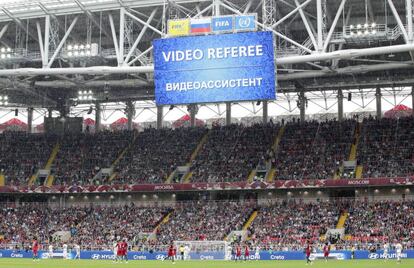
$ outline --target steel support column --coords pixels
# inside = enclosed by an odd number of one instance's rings
[[[231,102],[226,102],[226,124],[227,126],[231,124]]]
[[[101,127],[101,107],[100,103],[96,103],[95,106],[95,133],[99,132]]]
[[[344,112],[343,107],[343,97],[344,99],[342,89],[341,89],[339,90],[338,91],[338,96],[337,94],[338,102],[338,121],[341,122],[343,121],[343,116]]]
[[[43,52],[44,59],[44,63],[48,64],[49,56],[50,32],[50,15],[46,15],[45,20],[45,31],[44,48],[44,54]],[[47,64],[46,67],[44,64],[43,68],[47,68]]]
[[[316,0],[317,10],[317,41],[318,49],[324,48],[323,47],[323,17],[322,4],[322,0]]]
[[[126,112],[128,121],[127,124],[127,128],[128,130],[132,130],[133,128],[133,119],[135,112],[135,108],[133,103],[131,102],[133,101],[128,101],[127,104]]]
[[[380,119],[382,116],[382,107],[381,102],[382,104],[382,98],[381,89],[382,88],[378,87],[376,89],[376,95],[375,93],[376,99],[376,109],[377,119]]]
[[[124,39],[125,31],[124,33],[125,25],[125,8],[122,7],[120,10],[120,21],[119,40],[119,48],[118,63],[121,63],[121,65],[124,61]]]
[[[157,106],[157,129],[161,129],[162,128],[163,114],[163,106]]]
[[[298,104],[300,112],[300,121],[303,122],[305,121],[305,111],[306,103],[306,99],[304,91],[301,91],[299,95],[299,99]]]
[[[196,122],[197,106],[195,105],[191,105],[189,106],[190,120],[190,125],[191,127],[195,127],[196,126]]]
[[[413,113],[413,117],[414,115],[414,86],[412,86],[411,96],[412,98],[412,108],[411,106]]]
[[[406,0],[406,16],[407,28],[408,40],[409,42],[413,42],[413,15],[412,4],[412,0]]]
[[[28,133],[32,133],[33,117],[33,113],[34,109],[31,107],[30,106],[27,110],[28,114],[27,119]]]
[[[263,105],[262,109],[263,115],[262,120],[263,118],[263,124],[266,124],[268,121],[268,102],[269,101],[265,100],[263,102],[262,100],[262,105]]]

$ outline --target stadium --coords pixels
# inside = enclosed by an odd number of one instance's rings
[[[299,267],[309,265],[317,267],[412,267],[414,263],[414,82],[414,39],[413,20],[414,4],[412,0],[0,0],[0,267],[37,267],[42,268],[85,267],[223,267]]]

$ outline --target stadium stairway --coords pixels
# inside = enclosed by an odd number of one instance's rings
[[[172,211],[174,210],[170,211],[165,215],[163,217],[155,227],[153,231],[154,234],[157,233],[158,229],[163,225],[167,223],[168,223],[170,217],[174,211]]]
[[[349,213],[345,212],[343,213],[342,213],[338,220],[336,227],[336,229],[341,229],[345,227],[345,224],[347,219],[349,215]]]
[[[360,121],[357,125],[354,137],[354,143],[352,144],[350,153],[349,158],[350,161],[354,161],[357,160],[357,151],[359,143],[361,131],[362,129],[362,124]],[[363,166],[361,165],[359,165],[356,167],[355,174],[356,179],[361,179],[362,177],[363,170]]]
[[[187,162],[186,166],[190,167],[191,166],[193,161],[195,160],[199,153],[200,152],[207,141],[208,139],[209,131],[207,131],[207,133],[203,136],[194,150],[191,155],[188,162]],[[191,179],[193,173],[192,171],[188,171],[188,172],[184,174],[182,178],[182,182],[187,183],[189,183]],[[174,170],[169,176],[166,182],[166,183],[170,183],[172,179],[175,175],[176,171]]]
[[[362,165],[358,165],[356,168],[355,175],[356,179],[362,179],[363,171],[363,167]]]
[[[54,176],[52,175],[48,175],[47,180],[46,178],[45,186],[50,187],[53,185],[54,180]]]
[[[271,168],[267,173],[266,176],[265,181],[271,183],[274,181],[276,174],[276,170],[275,168]]]
[[[136,140],[138,136],[138,133],[134,132],[134,135],[132,141],[127,145],[113,162],[112,161],[111,168],[113,170],[115,170],[115,168],[122,159],[124,156],[131,148],[135,143]],[[118,172],[113,172],[109,178],[108,181],[110,182],[115,179],[118,174],[116,173]]]
[[[279,130],[277,136],[275,138],[274,142],[272,146],[272,150],[275,152],[277,152],[279,145],[285,131],[286,127],[284,124]]]
[[[247,181],[250,183],[252,183],[255,176],[257,172],[257,170],[255,169],[253,170],[249,173]]]
[[[60,144],[58,141],[53,148],[49,157],[44,167],[45,170],[50,170],[53,164],[60,149]],[[28,185],[31,186],[35,183],[38,178],[38,170],[36,173],[31,176],[28,182]],[[45,185],[50,187],[51,186],[53,185],[54,177],[54,176],[49,174],[47,178],[46,179]]]
[[[284,134],[286,127],[284,124],[279,130],[277,135],[271,148],[275,154],[277,153],[280,143],[281,140]],[[265,180],[266,181],[270,183],[274,181],[276,173],[276,169],[273,167],[266,173]]]
[[[250,227],[257,216],[258,214],[258,210],[254,210],[251,214],[250,216],[243,226],[242,231],[245,231]]]
[[[250,215],[248,219],[244,223],[241,231],[245,233],[246,234],[245,239],[246,240],[250,240],[250,237],[247,236],[247,232],[248,228],[252,225],[253,222],[256,218],[258,214],[258,210],[256,208]],[[235,231],[232,231],[232,232],[225,236],[224,240],[226,241],[230,238],[231,238]]]
[[[357,156],[357,150],[359,142],[360,137],[361,127],[362,123],[357,123],[356,128],[354,134],[354,138],[353,143],[351,146],[350,154],[349,155],[348,160],[351,161],[355,161]]]

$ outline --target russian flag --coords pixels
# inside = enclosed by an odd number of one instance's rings
[[[200,19],[191,19],[190,22],[190,32],[193,33],[207,33],[211,32],[211,18],[204,18]]]

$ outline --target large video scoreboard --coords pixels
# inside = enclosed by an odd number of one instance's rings
[[[246,32],[210,35],[200,35],[158,39],[153,41],[154,53],[154,64],[155,94],[157,105],[168,105],[238,101],[268,100],[276,98],[273,37],[271,32],[264,31],[260,32]],[[207,27],[201,23],[196,27]]]

